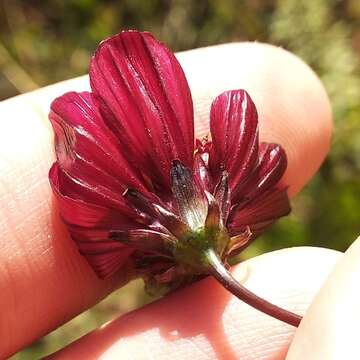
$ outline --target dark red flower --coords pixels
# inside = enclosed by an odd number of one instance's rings
[[[61,215],[79,249],[99,276],[105,278],[119,271],[126,262],[132,261],[139,275],[150,283],[163,283],[175,287],[207,273],[200,256],[210,247],[225,265],[228,258],[238,253],[277,219],[289,213],[290,209],[286,188],[278,185],[287,165],[285,151],[278,144],[258,143],[258,117],[255,105],[245,90],[233,90],[224,92],[213,101],[210,116],[210,139],[194,140],[193,106],[190,92],[184,73],[174,55],[150,34],[133,31],[127,31],[103,41],[92,58],[90,66],[90,81],[92,92],[69,92],[53,101],[49,117],[54,129],[57,161],[53,164],[49,175],[52,187],[59,201]]]

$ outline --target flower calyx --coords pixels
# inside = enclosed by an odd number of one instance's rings
[[[171,173],[172,190],[181,219],[186,223],[187,229],[178,239],[174,246],[172,251],[177,263],[186,269],[186,270],[195,274],[208,274],[208,263],[205,255],[209,249],[212,249],[219,257],[225,261],[226,252],[230,239],[225,226],[224,212],[221,210],[225,206],[219,202],[225,197],[219,196],[217,200],[209,191],[203,188],[202,184],[195,180],[190,170],[183,165],[180,161],[174,160],[172,164]],[[226,188],[223,192],[227,192]]]

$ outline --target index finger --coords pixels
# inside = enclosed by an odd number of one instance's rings
[[[99,281],[88,265],[78,253],[54,210],[51,200],[51,193],[47,178],[47,172],[54,158],[52,150],[52,132],[47,121],[49,103],[55,97],[68,90],[82,90],[87,88],[87,78],[80,78],[39,90],[35,92],[5,101],[1,104],[0,143],[0,171],[1,175],[0,192],[1,209],[0,228],[0,242],[2,250],[0,254],[0,307],[5,310],[0,325],[2,344],[0,356],[7,356],[46,333],[98,301],[112,290],[122,281],[122,274],[108,281]],[[318,168],[328,149],[331,129],[331,112],[326,94],[318,79],[308,67],[296,57],[281,49],[261,44],[242,43],[211,47],[182,53],[178,55],[189,81],[195,104],[195,116],[200,134],[205,131],[211,102],[221,91],[233,88],[245,88],[253,98],[259,111],[260,135],[264,140],[279,142],[287,151],[289,163],[284,180],[290,187],[291,194],[297,192]]]

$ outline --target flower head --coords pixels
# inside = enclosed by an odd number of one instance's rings
[[[184,73],[174,55],[150,34],[128,30],[102,42],[91,60],[90,69],[91,92],[69,92],[53,101],[49,117],[55,131],[55,146],[57,159],[49,173],[51,184],[59,202],[61,215],[80,251],[98,275],[103,278],[111,276],[130,262],[138,274],[150,284],[166,284],[173,288],[207,273],[207,263],[203,256],[207,249],[212,249],[225,265],[229,257],[237,254],[278,218],[289,213],[290,209],[286,188],[278,185],[287,165],[285,152],[279,145],[259,142],[258,131],[258,117],[255,105],[247,92],[243,90],[226,91],[218,96],[210,108],[210,139],[194,140],[193,103]]]

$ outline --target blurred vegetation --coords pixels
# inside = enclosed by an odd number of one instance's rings
[[[293,202],[294,211],[291,216],[282,220],[269,232],[259,239],[247,251],[247,256],[291,245],[309,245],[322,246],[343,250],[351,243],[359,232],[360,195],[360,80],[359,65],[360,43],[360,2],[356,0],[221,0],[200,0],[196,1],[176,0],[126,0],[122,1],[78,0],[26,0],[0,0],[0,100],[61,80],[83,74],[87,71],[89,58],[100,40],[123,29],[133,28],[150,31],[175,51],[231,41],[252,40],[267,41],[289,49],[303,58],[321,77],[331,98],[335,120],[335,130],[331,153],[319,172],[308,186]],[[40,357],[61,347],[116,315],[140,306],[150,300],[143,292],[140,280],[120,290],[95,307],[12,358],[15,359],[31,359]]]

